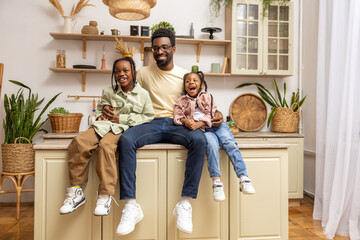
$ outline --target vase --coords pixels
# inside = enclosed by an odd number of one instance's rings
[[[74,31],[74,26],[76,23],[75,18],[74,18],[70,16],[63,16],[64,20],[63,33],[73,33]]]

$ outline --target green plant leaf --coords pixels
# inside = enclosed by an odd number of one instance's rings
[[[269,127],[270,123],[271,122],[274,115],[276,111],[277,107],[272,108],[272,112],[271,110],[269,117],[268,118],[267,124],[267,127]]]
[[[284,106],[289,107],[288,105],[285,96],[286,98],[286,90],[287,92],[286,82],[284,82],[284,89],[283,104]]]
[[[282,102],[282,98],[279,90],[275,79],[273,79],[273,83],[275,87],[276,91],[280,104],[281,107],[285,107],[284,106]]]

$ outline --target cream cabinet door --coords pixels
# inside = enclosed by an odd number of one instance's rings
[[[288,170],[289,182],[288,181],[289,186],[288,187],[289,199],[299,199],[303,198],[303,186],[304,164],[304,138],[269,138],[268,141],[276,143],[285,143],[290,145],[288,149],[289,153],[289,158],[288,162],[289,166]]]
[[[114,197],[119,203],[119,207],[113,203],[110,215],[103,218],[103,239],[112,240],[128,239],[135,240],[145,239],[148,240],[166,240],[166,229],[167,225],[166,220],[166,187],[167,183],[166,178],[167,177],[166,170],[166,150],[139,150],[137,153],[137,167],[136,174],[137,178],[136,187],[136,200],[140,205],[144,214],[144,218],[136,226],[133,232],[124,236],[119,236],[115,234],[116,230],[121,218],[124,201],[120,201],[119,186],[118,184]]]
[[[243,149],[241,151],[247,167],[247,172],[256,190],[256,194],[252,195],[244,195],[239,190],[239,181],[234,172],[230,172],[230,210],[230,240],[249,239],[288,239],[288,208],[287,185],[287,159],[288,155],[286,149],[259,149],[258,151]]]
[[[87,186],[84,189],[87,201],[85,205],[78,208],[75,212],[64,215],[59,215],[59,210],[62,205],[65,198],[66,188],[70,186],[69,179],[67,157],[67,150],[36,150],[35,159],[35,194],[34,239],[39,240],[61,240],[66,239],[89,240],[101,239],[101,232],[100,223],[101,219],[93,216],[93,211],[94,201],[96,194],[96,187],[93,183],[93,179],[97,176],[94,170],[94,161],[91,162],[89,169],[89,174]]]
[[[173,209],[180,200],[184,177],[187,152],[186,150],[168,150],[168,157],[168,211],[167,215],[168,219],[168,234],[167,239],[172,240],[185,239],[189,239],[193,240],[198,239],[205,240],[209,239],[214,240],[219,239],[228,240],[228,199],[229,195],[228,188],[229,187],[228,180],[228,159],[226,154],[224,151],[220,151],[220,167],[222,174],[221,180],[223,181],[225,188],[226,200],[221,202],[216,202],[213,200],[212,185],[212,181],[209,175],[207,167],[207,161],[205,161],[199,188],[197,199],[192,201],[193,230],[193,234],[187,234],[177,229],[176,224],[176,219],[173,215]]]

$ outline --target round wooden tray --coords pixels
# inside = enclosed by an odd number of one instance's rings
[[[255,131],[261,128],[265,124],[267,117],[267,108],[264,100],[260,97],[254,94],[250,93],[246,93],[239,96],[233,101],[230,107],[230,116],[233,121],[235,121],[238,128],[243,131]]]

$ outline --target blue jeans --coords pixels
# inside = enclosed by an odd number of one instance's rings
[[[182,196],[186,197],[197,198],[198,189],[205,157],[205,152],[206,140],[205,136],[201,130],[192,131],[184,126],[175,125],[172,118],[156,118],[150,122],[132,127],[123,133],[118,142],[119,162],[120,195],[120,199],[136,198],[136,153],[137,149],[147,144],[160,143],[169,143],[180,144],[188,149],[188,153],[186,163],[185,177],[182,192]]]
[[[242,175],[247,176],[246,167],[245,163],[240,152],[237,144],[232,134],[232,132],[228,125],[223,123],[218,127],[206,128],[205,134],[207,141],[207,152],[208,168],[210,177],[221,176],[221,173],[219,167],[219,151],[220,147],[226,151],[234,168],[235,173],[239,177]]]

